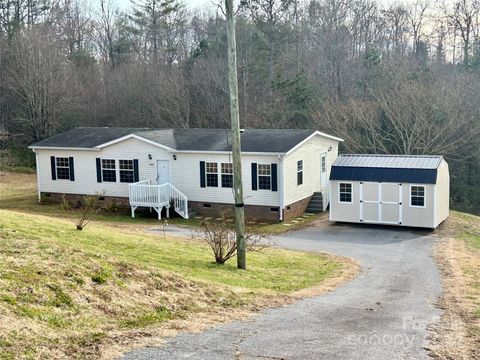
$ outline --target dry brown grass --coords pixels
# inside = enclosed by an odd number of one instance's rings
[[[84,359],[111,358],[135,347],[161,344],[166,337],[182,331],[199,331],[218,323],[244,318],[264,307],[280,306],[302,297],[312,296],[331,289],[354,276],[356,265],[350,260],[324,254],[312,254],[275,249],[253,254],[249,257],[250,271],[240,273],[231,265],[215,266],[200,243],[194,240],[166,238],[141,233],[138,228],[120,227],[96,223],[78,232],[69,221],[43,216],[0,210],[0,331],[0,359]]]
[[[444,311],[441,320],[432,328],[431,343],[431,355],[440,359],[480,359],[480,252],[476,246],[480,232],[480,217],[456,213],[452,213],[449,219],[441,227],[439,233],[440,239],[436,247],[435,258],[441,270],[443,279],[443,293],[438,305]]]

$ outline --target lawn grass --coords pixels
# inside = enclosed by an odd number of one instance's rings
[[[90,223],[83,231],[76,230],[70,219],[0,209],[0,315],[0,359],[30,358],[35,359],[71,358],[76,359],[99,358],[105,349],[114,346],[126,349],[134,342],[153,334],[163,334],[164,329],[177,328],[176,322],[193,324],[201,329],[207,319],[229,318],[238,312],[248,312],[293,296],[296,291],[321,284],[343,274],[351,264],[325,255],[269,248],[260,252],[247,254],[248,271],[236,270],[234,259],[224,265],[216,265],[206,246],[195,240],[179,239],[143,233],[137,226],[126,226],[115,221]],[[22,207],[27,185],[21,184],[2,188],[2,207]]]
[[[436,355],[442,358],[479,358],[480,350],[478,346],[480,342],[480,217],[451,210],[449,219],[442,226],[439,233],[444,241],[439,242],[440,265],[442,269],[448,269],[443,272],[444,282],[443,306],[446,319],[444,326],[446,330],[441,333],[441,348]],[[464,345],[459,348],[458,338],[452,337],[452,331],[464,337]],[[451,327],[457,317],[464,324],[463,328],[459,326]],[[460,349],[463,353],[459,356]],[[460,331],[456,332],[458,327]]]
[[[21,169],[16,169],[20,171],[0,171],[0,208],[35,214],[41,214],[64,218],[70,217],[70,214],[65,212],[59,204],[38,203],[37,199],[36,174],[30,170],[26,172]],[[323,215],[309,214],[286,222],[290,225],[285,227],[284,223],[268,223],[248,221],[247,226],[248,230],[255,233],[274,235],[302,228],[319,219]],[[95,220],[100,222],[145,225],[158,225],[162,223],[157,220],[156,212],[149,213],[146,209],[138,208],[136,217],[132,218],[128,209],[117,212],[103,211],[96,216]],[[167,219],[169,225],[173,225],[186,227],[197,228],[201,226],[203,219],[195,218],[186,219],[171,213],[173,216]]]
[[[70,221],[1,210],[2,225],[14,230],[17,235],[38,241],[50,241],[83,251],[93,255],[100,254],[143,266],[160,266],[165,270],[174,272],[190,279],[205,280],[225,285],[257,290],[289,292],[312,286],[336,269],[336,265],[323,260],[318,254],[287,251],[273,248],[266,251],[248,254],[249,271],[237,271],[234,260],[220,267],[212,262],[212,258],[206,246],[194,240],[190,241],[166,237],[135,233],[124,229],[120,232],[116,227],[98,223],[88,226],[82,231],[76,230]]]

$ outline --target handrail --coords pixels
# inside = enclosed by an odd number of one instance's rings
[[[151,185],[149,180],[144,180],[135,183],[129,184],[129,201],[131,206],[160,207],[160,208],[164,206],[169,207],[172,201],[175,211],[188,220],[188,199],[183,193],[170,183],[167,183],[159,185]]]

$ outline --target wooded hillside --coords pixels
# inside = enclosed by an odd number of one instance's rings
[[[370,0],[242,0],[237,9],[237,32],[240,115],[242,128],[317,128],[344,138],[343,152],[422,154],[444,154],[451,167],[453,208],[480,214],[480,0],[448,1],[444,4],[426,0],[385,6]],[[193,10],[178,0],[135,0],[127,10],[121,12],[114,0],[85,1],[79,0],[0,0],[0,103],[2,164],[32,166],[33,157],[26,145],[75,126],[196,127],[229,127],[226,34],[222,2],[203,11]]]

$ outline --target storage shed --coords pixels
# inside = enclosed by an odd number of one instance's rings
[[[442,156],[384,155],[354,155],[340,155],[332,165],[330,177],[330,221],[384,224],[428,228],[435,228],[449,216],[449,176],[448,165]]]

